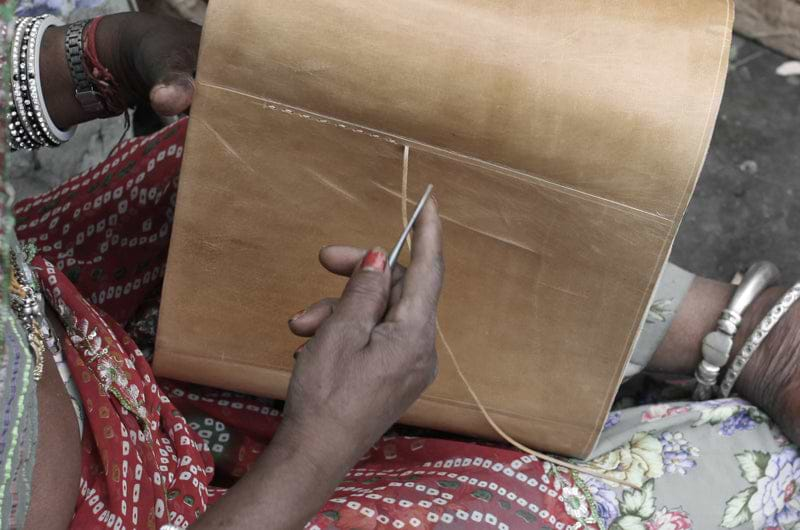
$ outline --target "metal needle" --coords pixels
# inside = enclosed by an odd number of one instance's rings
[[[401,251],[403,246],[417,219],[423,208],[430,196],[433,188],[432,184],[429,184],[426,189],[415,210],[411,218],[403,231],[401,236],[390,254],[388,264],[390,269],[393,267]]]

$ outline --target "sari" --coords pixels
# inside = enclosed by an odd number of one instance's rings
[[[154,134],[121,142],[104,162],[44,194],[19,201],[14,207],[19,242],[37,249],[31,265],[46,296],[68,333],[61,347],[85,415],[80,492],[71,528],[159,528],[163,525],[189,526],[245,472],[265,449],[281,422],[281,402],[156,378],[148,362],[137,316],[156,304],[167,253],[187,125],[186,118]],[[637,490],[562,469],[500,444],[478,443],[401,428],[378,441],[348,474],[306,528],[430,528],[439,526],[550,529],[608,528],[653,530],[722,527],[790,528],[800,522],[800,456],[763,413],[742,400],[732,399],[695,403],[651,403],[612,412],[589,467],[640,486]]]

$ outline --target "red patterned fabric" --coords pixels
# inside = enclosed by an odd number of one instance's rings
[[[114,150],[107,161],[44,195],[16,204],[19,240],[36,244],[39,250],[34,264],[49,301],[58,311],[69,336],[64,345],[65,357],[76,382],[88,418],[84,432],[81,489],[72,528],[157,528],[166,522],[187,527],[223,490],[210,485],[217,464],[220,483],[228,484],[247,471],[280,424],[280,405],[272,401],[169,381],[155,381],[150,366],[121,326],[162,282],[187,122],[183,120],[152,136],[128,141]],[[454,527],[517,528],[596,528],[597,510],[585,484],[578,477],[506,448],[435,439],[388,436],[375,445],[337,489],[333,497],[307,526],[311,528],[422,528],[445,524]]]

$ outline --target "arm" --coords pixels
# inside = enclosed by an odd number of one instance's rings
[[[191,528],[259,528],[278,529],[302,527],[328,498],[347,472],[416,399],[434,378],[436,369],[435,334],[436,309],[443,276],[440,223],[434,200],[426,205],[416,226],[411,264],[407,272],[397,267],[392,272],[386,268],[386,254],[382,251],[365,252],[351,247],[328,247],[321,252],[321,261],[331,272],[352,276],[340,300],[325,300],[314,305],[291,322],[290,327],[297,335],[313,336],[299,351],[289,388],[284,420],[277,434],[255,466]]]
[[[233,528],[252,528],[277,529],[300,528],[313,516],[361,455],[355,454],[354,449],[358,444],[352,440],[343,439],[338,441],[331,440],[325,431],[304,433],[300,430],[287,425],[281,427],[265,452],[249,472],[215,505],[194,525],[192,529]]]
[[[199,45],[201,28],[194,24],[166,17],[159,17],[138,13],[126,13],[104,17],[97,30],[97,47],[101,62],[110,70],[122,88],[123,98],[131,107],[148,101],[156,111],[163,115],[176,115],[186,111],[191,104],[194,89],[193,80]],[[48,28],[43,38],[41,56],[42,90],[47,107],[55,124],[63,130],[87,121],[108,116],[101,114],[88,114],[83,110],[74,96],[74,88],[66,58],[65,43],[66,26]]]
[[[742,373],[735,386],[734,391],[769,414],[793,442],[800,443],[800,305],[795,304],[766,338]],[[704,336],[713,330],[722,311],[727,305],[735,288],[729,284],[697,276],[680,306],[671,326],[647,368],[652,371],[692,376],[702,357],[701,346]],[[731,358],[731,362],[753,330],[786,290],[786,286],[770,288],[763,292],[745,312],[738,332],[735,337]]]

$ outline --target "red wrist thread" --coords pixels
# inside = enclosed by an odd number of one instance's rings
[[[87,27],[83,37],[84,59],[86,70],[100,94],[103,104],[110,115],[119,115],[126,111],[128,105],[123,97],[118,83],[109,69],[102,64],[96,48],[96,39],[97,29],[104,16],[93,19]]]

